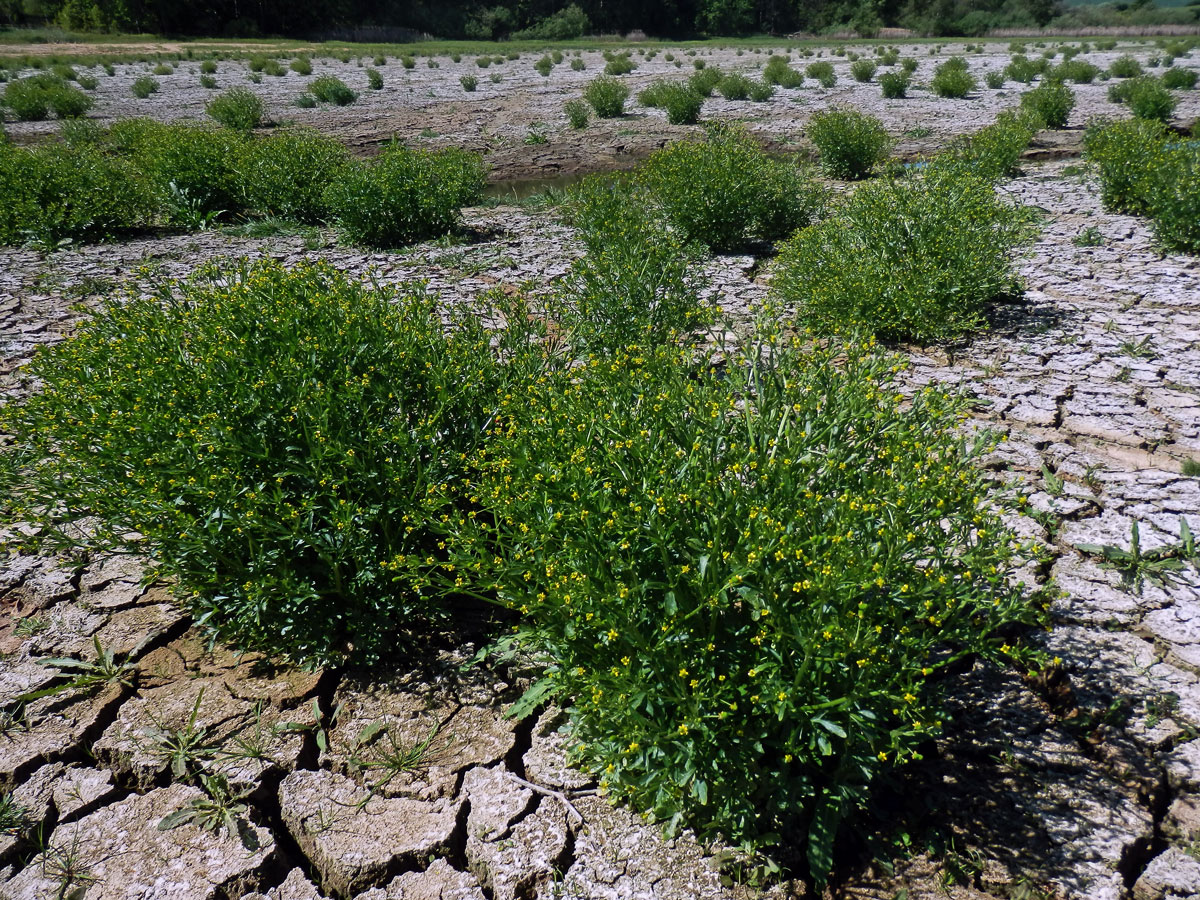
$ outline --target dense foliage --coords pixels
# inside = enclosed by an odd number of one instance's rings
[[[339,182],[350,163],[349,153],[341,143],[314,130],[302,129],[286,129],[248,143],[239,168],[247,207],[262,214],[313,224],[327,220],[331,215],[324,195],[330,185]]]
[[[205,110],[209,116],[223,126],[237,130],[247,131],[258,126],[263,118],[265,107],[261,97],[246,88],[236,87],[222,93],[206,103]]]
[[[94,104],[92,98],[58,75],[46,72],[28,76],[9,82],[5,87],[3,94],[3,103],[18,120],[37,121],[47,119],[51,111],[59,119],[73,118],[84,115]]]
[[[774,241],[811,222],[823,204],[824,193],[811,176],[794,162],[771,159],[743,129],[723,123],[710,124],[704,142],[677,142],[650,155],[640,176],[673,227],[686,238],[718,251],[736,250],[755,240]]]
[[[441,554],[426,525],[448,507],[447,489],[489,418],[495,374],[486,334],[469,319],[447,333],[435,302],[421,293],[365,287],[324,266],[264,264],[240,268],[210,269],[156,297],[130,297],[108,304],[71,340],[38,354],[28,371],[43,387],[25,401],[0,408],[0,431],[20,436],[5,454],[12,478],[5,491],[16,515],[35,515],[53,505],[60,536],[69,542],[149,553],[203,626],[235,645],[306,662],[372,659],[404,629],[417,629],[436,610],[419,589],[420,572]],[[86,534],[71,528],[82,517],[91,523]]]
[[[1038,87],[1025,93],[1021,99],[1021,109],[1030,113],[1038,119],[1045,127],[1058,129],[1066,126],[1070,112],[1075,107],[1075,97],[1071,88],[1061,81],[1051,79],[1042,82]]]
[[[806,134],[817,148],[822,169],[832,177],[844,179],[861,179],[886,158],[891,141],[880,119],[851,108],[834,108],[813,114],[806,128]]]
[[[998,196],[990,181],[957,171],[936,170],[923,177],[885,179],[862,185],[828,219],[800,232],[784,246],[776,264],[772,283],[775,293],[803,322],[820,333],[870,332],[884,339],[926,342],[952,338],[983,326],[986,302],[1014,293],[1019,284],[1012,268],[1011,250],[1030,236],[1027,214]]]

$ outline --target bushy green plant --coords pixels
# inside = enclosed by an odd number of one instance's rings
[[[912,57],[901,60],[900,65],[902,71],[911,76],[919,68],[919,61]]]
[[[881,121],[874,117],[850,108],[837,108],[815,113],[810,119],[805,133],[817,148],[821,167],[829,176],[845,179],[861,179],[886,157],[890,143],[889,136]]]
[[[248,67],[250,72],[258,73],[263,71],[268,63],[269,57],[263,54],[252,54],[248,60]]]
[[[587,127],[589,119],[589,105],[582,100],[578,99],[574,99],[567,101],[564,105],[564,110],[567,116],[570,126],[575,129],[582,129]]]
[[[731,73],[723,76],[716,86],[716,90],[727,100],[744,100],[748,98],[752,84],[749,78],[739,73]]]
[[[312,74],[312,67],[311,60],[306,56],[298,56],[289,63],[289,68],[294,72],[303,76],[307,76]]]
[[[500,601],[526,615],[525,644],[552,662],[543,688],[570,701],[574,757],[598,775],[609,793],[671,825],[752,847],[770,847],[789,834],[820,883],[831,868],[831,846],[841,823],[865,803],[875,779],[919,754],[944,719],[939,702],[940,674],[974,653],[997,657],[1009,649],[995,629],[1034,617],[1007,578],[1026,559],[1000,517],[1011,505],[993,494],[976,461],[992,445],[958,430],[960,404],[931,389],[905,399],[892,384],[897,360],[858,344],[790,345],[767,334],[764,344],[720,361],[702,351],[636,347],[577,371],[557,372],[528,388],[501,413],[472,475],[474,494],[490,511],[457,567],[487,566]]]
[[[103,307],[74,337],[37,356],[29,369],[44,389],[0,409],[5,433],[16,437],[4,450],[15,476],[6,493],[18,515],[44,518],[52,492],[71,486],[62,502],[53,502],[55,535],[70,544],[82,539],[69,523],[87,519],[86,544],[145,553],[175,584],[176,595],[216,637],[284,659],[313,663],[374,660],[404,629],[419,641],[437,606],[418,586],[429,557],[444,557],[429,535],[428,522],[450,508],[446,489],[479,437],[493,408],[494,371],[486,335],[468,316],[447,332],[436,302],[418,291],[363,286],[323,264],[292,267],[270,262],[206,268],[188,282],[165,286],[158,297],[129,297]]]
[[[836,77],[832,63],[822,60],[808,64],[805,71],[807,76],[815,79],[825,88],[832,88],[836,83]]]
[[[99,82],[97,78],[85,74],[81,74],[76,78],[76,82],[81,89],[88,90],[94,90],[99,86]]]
[[[324,196],[328,186],[337,182],[350,163],[348,152],[339,141],[308,129],[286,129],[247,143],[239,167],[239,175],[248,208],[266,216],[278,217],[310,224],[322,222],[330,216]]]
[[[906,97],[909,84],[908,76],[902,72],[889,72],[880,75],[878,80],[881,88],[882,96],[887,99],[902,99]]]
[[[381,90],[384,84],[384,80],[382,74],[376,68],[368,67],[365,71],[369,89],[374,90]]]
[[[1143,69],[1139,62],[1133,57],[1128,55],[1124,55],[1113,61],[1109,67],[1108,72],[1112,77],[1119,78],[1131,78],[1139,76],[1143,74]]]
[[[1048,128],[1062,128],[1066,126],[1070,112],[1075,106],[1075,97],[1071,88],[1061,81],[1045,80],[1036,88],[1025,93],[1021,99],[1021,109],[1036,117]]]
[[[174,74],[174,69],[170,64],[160,63],[152,69],[151,74],[158,76],[164,76]]]
[[[760,103],[771,100],[775,92],[775,86],[766,82],[756,81],[751,81],[748,98],[752,102]]]
[[[996,122],[971,134],[957,138],[928,164],[930,171],[948,170],[994,181],[1017,174],[1017,168],[1021,155],[1028,146],[1040,124],[1027,114],[1004,111],[997,118]]]
[[[586,63],[582,58],[576,57],[571,59],[570,64],[571,71],[582,71],[586,69]]]
[[[258,95],[247,89],[238,87],[227,90],[206,103],[205,110],[209,116],[223,126],[237,130],[248,131],[258,126],[262,120],[265,110],[264,103]]]
[[[721,70],[715,66],[693,73],[688,79],[688,86],[701,97],[710,97],[724,76]]]
[[[147,99],[151,94],[156,93],[159,89],[159,84],[153,77],[146,75],[142,75],[133,82],[131,89],[134,96],[139,99]]]
[[[801,321],[820,333],[866,331],[888,340],[938,341],[983,327],[985,303],[1014,291],[1017,284],[1010,258],[1011,250],[1029,236],[1026,214],[999,197],[988,180],[952,171],[941,171],[917,178],[879,180],[862,186],[831,217],[799,233],[781,250],[772,283],[777,296],[794,309]]]
[[[1159,80],[1152,77],[1134,78],[1125,84],[1131,85],[1127,101],[1131,111],[1136,118],[1165,122],[1169,120],[1177,104],[1177,100],[1162,84]]]
[[[617,55],[610,58],[606,64],[604,71],[606,75],[613,76],[628,74],[635,70],[636,66],[628,56],[622,55]]]
[[[300,108],[309,109],[315,108],[318,104],[318,103],[315,97],[308,93],[303,93],[296,97],[294,101],[294,105]]]
[[[1185,145],[1168,148],[1163,162],[1151,185],[1149,198],[1156,238],[1165,248],[1195,254],[1200,253],[1200,148]]]
[[[782,56],[772,55],[764,66],[762,76],[764,82],[786,88],[797,88],[804,82],[804,75],[791,67],[787,58]]]
[[[964,64],[958,65],[953,63],[962,57],[955,57],[938,65],[929,86],[937,96],[945,98],[963,98],[976,88],[977,84],[975,79],[969,72]]]
[[[325,200],[349,238],[356,243],[379,248],[398,247],[425,238],[448,232],[457,222],[461,207],[481,200],[485,180],[482,162],[478,155],[453,148],[440,151],[413,150],[397,144],[390,146],[374,163],[349,166],[341,178],[329,186]]]
[[[1164,88],[1173,89],[1189,90],[1196,86],[1198,75],[1196,71],[1189,69],[1174,66],[1165,70],[1161,76],[1161,83]]]
[[[415,58],[410,55],[401,56],[401,63],[404,69],[412,70],[415,66]],[[383,66],[383,63],[379,64]]]
[[[549,55],[543,55],[534,65],[535,70],[544,77],[548,77],[553,69],[553,62]]]
[[[476,90],[478,83],[478,79],[473,74],[466,74],[460,77],[460,83],[464,91],[469,92],[473,92]]]
[[[986,73],[984,80],[987,87],[993,90],[1002,88],[1005,83],[1005,74],[1001,71],[990,71]]]
[[[862,83],[870,82],[874,76],[877,69],[877,65],[873,60],[862,58],[851,63],[850,68],[851,74],[855,81]]]
[[[696,124],[704,99],[686,83],[658,81],[639,94],[638,101],[644,105],[662,109],[667,112],[668,121],[672,124]]]
[[[1094,65],[1085,61],[1072,59],[1064,62],[1047,73],[1047,77],[1062,81],[1069,81],[1079,84],[1085,84],[1092,83],[1099,75],[1101,70]]]
[[[215,90],[218,86],[218,82],[213,75],[199,75],[199,82],[201,86],[207,90]]]
[[[314,79],[308,86],[309,93],[318,101],[324,103],[332,103],[339,106],[350,105],[356,101],[358,94],[352,90],[340,79],[332,75],[322,75]]]
[[[7,82],[4,92],[4,104],[19,121],[38,121],[46,119],[52,111],[59,118],[74,118],[84,115],[94,104],[92,98],[69,84],[61,77],[48,73],[40,73]]]
[[[707,139],[703,143],[677,142],[652,154],[642,169],[641,179],[671,223],[686,238],[718,251],[737,250],[753,240],[774,241],[811,222],[823,205],[825,195],[808,173],[791,162],[773,160],[765,154],[743,129],[716,122],[708,127]]]
[[[88,240],[102,239],[147,225],[154,215],[155,203],[152,192],[136,167],[121,159],[113,158],[91,143],[73,141],[67,145],[50,144],[26,149],[0,142],[0,244],[18,244],[33,241],[53,247],[62,239]]]
[[[1147,214],[1150,210],[1150,198],[1158,173],[1162,170],[1166,157],[1166,129],[1159,121],[1135,119],[1116,122],[1099,121],[1090,123],[1084,137],[1085,154],[1099,169],[1102,204],[1106,210],[1135,214]]]
[[[624,110],[624,104],[629,95],[629,88],[616,78],[609,75],[602,75],[593,80],[584,88],[583,97],[591,106],[599,118],[615,118],[621,116]]]
[[[202,61],[199,68],[201,74],[210,75],[217,74],[218,66],[216,61],[210,59]]]

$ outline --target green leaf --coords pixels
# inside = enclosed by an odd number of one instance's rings
[[[192,818],[194,814],[194,810],[190,807],[174,811],[166,815],[157,825],[157,830],[162,831],[171,830],[189,822]]]
[[[815,882],[818,886],[823,886],[832,868],[832,848],[841,816],[840,803],[826,795],[817,806],[809,829],[807,855],[810,870]]]
[[[552,694],[557,688],[550,679],[543,678],[534,683],[505,713],[505,719],[524,719],[534,712],[542,703],[544,699]]]
[[[846,732],[837,724],[821,717],[813,717],[813,723],[819,725],[832,734],[844,740],[847,736]]]

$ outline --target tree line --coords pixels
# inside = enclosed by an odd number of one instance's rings
[[[520,38],[559,40],[594,33],[626,33],[638,29],[652,36],[678,38],[710,35],[781,34],[799,31],[818,32],[845,26],[867,37],[882,27],[899,26],[930,35],[979,35],[992,28],[1045,26],[1064,11],[1061,0],[663,0],[654,4],[636,0],[345,0],[0,0],[0,24],[54,24],[75,30],[247,36],[272,35],[319,37],[350,27],[374,26],[410,30],[443,38],[495,39]],[[1145,5],[1148,0],[1133,0],[1132,6]],[[1127,4],[1109,4],[1118,11]]]

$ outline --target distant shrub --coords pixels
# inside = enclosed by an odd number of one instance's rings
[[[570,64],[571,71],[582,71],[586,69],[586,65],[583,59],[578,57],[576,57],[571,59]]]
[[[877,69],[877,65],[873,60],[862,58],[851,63],[850,68],[851,74],[855,81],[862,83],[870,82],[874,76]]]
[[[716,86],[716,90],[727,100],[744,100],[748,98],[752,84],[750,79],[739,73],[733,73],[723,76]]]
[[[308,93],[303,93],[296,97],[294,101],[295,106],[307,109],[315,108],[317,105],[317,99]]]
[[[1164,87],[1160,81],[1151,77],[1133,79],[1127,83],[1132,85],[1127,101],[1131,111],[1137,118],[1165,122],[1169,120],[1178,102],[1176,98]]]
[[[1109,67],[1108,72],[1112,77],[1119,78],[1132,78],[1143,74],[1143,69],[1139,62],[1132,56],[1126,55],[1113,61]]]
[[[629,95],[629,88],[623,83],[610,75],[603,75],[590,82],[584,89],[583,94],[584,98],[591,106],[599,118],[615,118],[621,116],[624,110],[624,104]]]
[[[365,71],[369,89],[378,91],[382,89],[384,85],[384,80],[382,74],[376,69],[372,67],[368,67]]]
[[[767,102],[774,96],[775,90],[774,86],[766,82],[752,81],[749,88],[748,99],[752,102]]]
[[[888,72],[880,75],[878,80],[881,87],[882,97],[889,99],[902,99],[906,97],[909,84],[908,76],[901,72]]]
[[[464,91],[469,92],[473,92],[476,90],[478,83],[477,77],[471,74],[466,74],[460,77],[460,83]]]
[[[1179,67],[1172,67],[1165,70],[1161,76],[1161,83],[1164,88],[1188,90],[1194,88],[1197,82],[1198,76],[1196,71]]]
[[[84,115],[94,104],[93,99],[58,76],[48,73],[40,73],[7,82],[4,92],[4,104],[19,121],[38,121],[46,119],[52,111],[58,118],[73,118]]]
[[[817,148],[822,169],[832,177],[846,179],[861,179],[886,157],[890,141],[882,122],[874,117],[849,108],[842,108],[819,112],[810,117],[805,133]]]
[[[919,61],[914,58],[906,58],[900,61],[900,66],[903,71],[911,76],[919,67]]]
[[[1005,74],[1001,71],[989,71],[985,76],[984,80],[987,87],[994,90],[1002,88],[1005,83]]]
[[[159,83],[153,78],[144,74],[138,78],[133,83],[131,89],[134,96],[139,99],[146,99],[152,94],[159,90]]]
[[[152,70],[152,74],[158,76],[166,76],[174,73],[174,68],[168,64],[157,64]]]
[[[74,81],[78,78],[76,70],[71,65],[63,63],[59,63],[50,66],[50,73],[60,79],[67,81]]]
[[[326,202],[353,243],[382,248],[397,247],[449,231],[457,221],[461,207],[477,202],[481,198],[485,180],[483,166],[478,155],[455,149],[432,152],[408,149],[399,144],[390,147],[373,163],[350,166],[339,180],[329,186]]]
[[[387,65],[387,57],[382,54],[377,54],[372,61],[374,66],[379,67],[383,67]],[[457,58],[453,61],[458,62]]]
[[[239,178],[247,207],[261,214],[313,224],[325,221],[330,217],[325,193],[329,186],[338,181],[350,163],[348,152],[340,142],[308,129],[285,129],[247,143],[239,167]]]
[[[710,97],[723,77],[721,70],[715,66],[693,73],[688,79],[688,83],[692,90],[702,97]]]
[[[99,83],[98,79],[85,74],[79,74],[76,79],[76,82],[81,89],[88,90],[94,90],[98,87]]]
[[[213,90],[218,87],[218,83],[215,77],[211,75],[199,75],[199,82],[202,87],[208,90]]]
[[[976,80],[969,73],[964,65],[954,65],[955,59],[962,59],[956,57],[941,64],[935,69],[935,73],[930,83],[930,88],[937,96],[945,98],[963,98],[976,88]]]
[[[257,127],[262,120],[265,110],[264,103],[258,95],[247,89],[238,87],[228,90],[208,101],[205,107],[207,114],[224,127],[246,131]]]
[[[1094,65],[1085,61],[1072,59],[1064,62],[1047,73],[1047,77],[1061,81],[1069,81],[1079,84],[1085,84],[1092,83],[1100,73],[1100,69]]]
[[[804,75],[791,67],[787,58],[782,56],[772,55],[764,66],[762,77],[765,83],[777,85],[784,88],[793,88],[798,87],[804,82]]]
[[[810,77],[815,79],[825,88],[832,88],[836,83],[836,77],[832,63],[825,61],[818,61],[809,64],[806,68],[806,74]]]
[[[553,69],[553,62],[549,55],[543,55],[534,65],[535,70],[544,77],[548,77]]]
[[[617,55],[607,61],[604,71],[606,75],[613,76],[628,74],[635,70],[636,66],[629,57],[621,55]]]
[[[1116,122],[1099,121],[1090,123],[1084,135],[1085,155],[1099,167],[1101,204],[1109,211],[1136,214],[1148,214],[1151,207],[1150,199],[1166,160],[1166,129],[1160,121],[1135,119]]]
[[[1071,89],[1063,82],[1051,80],[1045,80],[1036,88],[1025,93],[1021,99],[1021,108],[1035,116],[1043,122],[1045,127],[1058,129],[1066,126],[1070,112],[1075,106],[1075,96]]]
[[[317,101],[325,103],[332,103],[339,106],[344,106],[354,103],[358,95],[352,90],[340,79],[332,75],[322,75],[314,79],[308,86],[308,90]]]
[[[218,70],[218,66],[216,61],[209,59],[201,62],[199,69],[201,74],[210,75],[216,74]]]
[[[568,101],[564,105],[564,110],[568,118],[569,125],[575,129],[582,129],[587,127],[589,119],[589,105],[580,99],[573,99]]]
[[[313,71],[311,61],[307,56],[299,56],[292,60],[289,65],[290,70],[300,75],[305,76],[311,75]]]
[[[69,500],[56,506],[63,532],[83,517],[94,545],[149,555],[176,587],[177,595],[214,637],[285,660],[314,664],[373,661],[403,638],[419,644],[445,610],[421,587],[433,569],[429,556],[445,559],[427,525],[455,507],[449,489],[493,414],[498,370],[479,321],[461,315],[448,330],[437,302],[416,289],[389,289],[352,281],[327,265],[264,263],[206,266],[188,281],[169,284],[156,296],[122,298],[106,305],[66,341],[37,357],[30,368],[48,388],[0,411],[12,440],[5,452],[28,463],[6,497],[30,515],[43,508],[50,483],[74,485]]]
[[[881,180],[863,185],[832,216],[798,234],[782,249],[771,284],[778,297],[795,310],[800,319],[819,333],[842,333],[865,330],[887,340],[938,341],[983,327],[985,303],[1015,291],[1017,283],[1010,258],[1011,250],[1030,236],[1026,218],[1020,210],[999,197],[987,180],[946,172],[919,178]]]
[[[712,124],[703,143],[677,142],[652,154],[642,169],[642,181],[673,226],[688,240],[699,242],[716,251],[736,250],[755,240],[774,241],[811,222],[823,205],[824,193],[809,175],[793,163],[771,160],[742,129],[722,124]]]
[[[1021,155],[1028,146],[1035,132],[1041,125],[1040,120],[1035,121],[1028,115],[1005,111],[998,116],[996,122],[971,134],[957,138],[929,163],[929,171],[945,170],[994,181],[1017,174],[1017,168]]]

